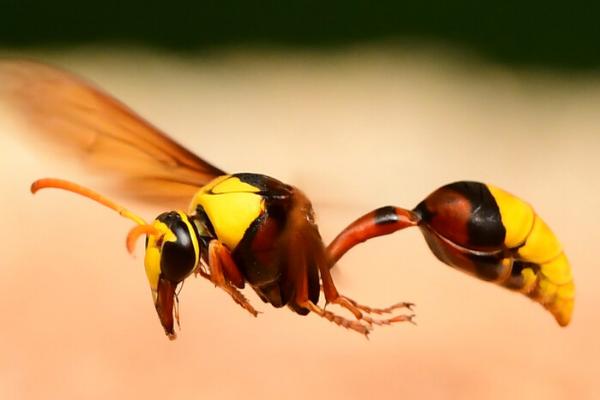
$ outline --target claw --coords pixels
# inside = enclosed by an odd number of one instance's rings
[[[368,335],[372,328],[366,325],[360,320],[350,320],[345,318],[330,311],[327,311],[311,302],[309,301],[303,305],[311,311],[324,318],[336,324],[345,328],[353,330],[363,335],[368,339]]]
[[[373,318],[368,314],[378,314],[376,315],[388,314],[397,309],[405,308],[411,310],[414,305],[415,304],[406,302],[397,303],[389,307],[383,308],[374,308],[362,305],[347,297],[343,296],[340,296],[331,303],[337,304],[351,312],[357,320],[361,321],[367,324],[370,329],[375,325],[382,326],[400,322],[410,322],[414,324],[413,318],[415,314],[407,315],[399,315],[384,319],[379,319]]]

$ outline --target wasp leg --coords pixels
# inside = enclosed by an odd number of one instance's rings
[[[388,307],[382,308],[375,308],[357,303],[356,301],[346,296],[339,296],[342,297],[353,306],[366,313],[371,314],[376,314],[381,315],[390,313],[397,309],[405,308],[412,311],[415,304],[410,302],[400,302]]]
[[[214,240],[209,243],[209,249],[208,266],[210,270],[209,275],[198,268],[198,273],[202,276],[210,280],[216,286],[222,289],[230,295],[234,301],[256,317],[258,313],[241,292],[232,285],[226,277],[225,271],[228,277],[237,274],[241,277],[236,265],[232,258],[228,249],[220,241]]]
[[[238,267],[233,259],[232,260],[231,254],[228,248],[220,242],[213,240],[218,256],[222,266],[223,274],[227,282],[229,282],[235,286],[236,288],[243,289],[245,285],[245,281]]]
[[[369,325],[357,320],[350,320],[320,307],[310,300],[309,295],[308,275],[306,269],[306,265],[304,264],[301,271],[299,271],[299,278],[296,287],[295,303],[300,306],[340,326],[350,329],[367,336],[371,329]]]
[[[332,303],[337,304],[353,313],[358,318],[363,320],[370,324],[381,325],[391,325],[392,323],[403,322],[409,322],[414,323],[413,319],[415,315],[413,314],[401,314],[388,319],[377,319],[365,314],[372,314],[370,313],[381,315],[391,313],[397,309],[406,308],[412,311],[412,303],[401,302],[385,308],[374,308],[359,304],[355,301],[345,296],[341,295],[338,298],[333,300]]]
[[[362,305],[347,297],[339,294],[333,282],[328,265],[319,265],[319,269],[321,274],[322,283],[322,287],[325,297],[327,303],[337,304],[351,312],[357,320],[361,320],[370,325],[388,325],[399,322],[412,322],[414,315],[399,315],[386,319],[376,319],[364,314],[372,313],[381,314],[388,313],[400,308],[409,308],[413,305],[409,303],[398,303],[386,308],[374,308]],[[321,310],[326,313],[328,311]],[[327,318],[325,315],[321,315]]]
[[[358,304],[353,300],[340,294],[338,297],[330,301],[330,303],[339,305],[354,314],[358,320],[362,320],[371,325],[389,325],[400,322],[409,322],[414,323],[413,319],[415,315],[413,314],[403,314],[394,316],[390,318],[382,319],[374,318],[369,315],[370,312],[377,314],[391,313],[393,310],[401,308],[410,308],[406,305],[411,303],[398,303],[390,307],[378,309]]]
[[[308,300],[300,305],[308,309],[318,315],[338,325],[355,331],[364,335],[368,337],[371,327],[356,320],[350,320],[336,314],[330,311],[324,309],[315,304],[309,300]]]
[[[420,221],[420,217],[412,211],[390,206],[380,208],[362,216],[347,227],[335,238],[327,248],[327,252],[331,263],[330,268],[348,251],[355,246],[365,241],[378,236],[387,235],[408,227],[417,226]]]

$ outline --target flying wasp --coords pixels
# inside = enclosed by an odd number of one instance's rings
[[[391,206],[379,208],[359,218],[342,231],[328,247],[332,265],[354,246],[371,238],[389,234],[408,227],[419,227],[430,249],[440,261],[476,277],[522,293],[544,306],[562,327],[570,323],[574,303],[575,289],[570,265],[559,241],[550,229],[528,203],[495,186],[478,182],[462,181],[443,186],[432,193],[412,210]]]
[[[234,301],[256,317],[257,312],[240,291],[248,283],[263,301],[278,308],[286,306],[300,315],[314,313],[336,324],[367,335],[373,325],[383,325],[412,320],[413,315],[395,314],[389,318],[374,318],[372,314],[384,314],[411,307],[411,303],[400,303],[380,309],[362,305],[338,292],[330,274],[331,260],[340,258],[329,254],[317,228],[311,203],[299,189],[268,176],[250,173],[228,174],[199,157],[141,118],[123,104],[80,78],[56,68],[31,62],[0,62],[0,91],[41,135],[36,137],[72,150],[77,156],[102,168],[103,173],[113,172],[124,178],[129,193],[165,203],[180,202],[182,198],[193,198],[188,209],[164,212],[149,223],[142,218],[99,193],[72,182],[59,179],[41,179],[31,184],[32,193],[48,188],[67,190],[94,200],[136,223],[127,236],[127,248],[131,253],[139,236],[146,236],[144,265],[157,314],[167,336],[173,340],[176,336],[174,324],[179,322],[177,289],[188,276],[196,274],[208,280],[231,296]],[[350,311],[355,319],[345,318],[318,305],[321,290],[327,304],[336,304]]]

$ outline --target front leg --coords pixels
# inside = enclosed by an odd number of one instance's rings
[[[232,258],[229,250],[226,246],[217,240],[213,240],[209,243],[208,252],[208,263],[209,273],[203,271],[199,266],[196,273],[209,280],[217,287],[221,288],[231,296],[233,300],[249,312],[256,317],[258,313],[241,292],[235,286],[242,288],[245,285],[239,269]]]

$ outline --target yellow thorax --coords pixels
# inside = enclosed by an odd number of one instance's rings
[[[211,222],[219,241],[223,243],[231,250],[235,249],[252,223],[264,212],[264,199],[259,193],[261,189],[242,181],[236,176],[226,175],[217,178],[199,190],[195,195],[190,206],[190,214],[195,213],[198,206],[202,206]]]

